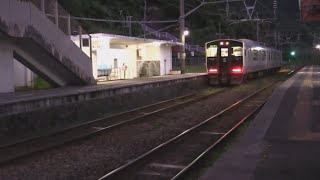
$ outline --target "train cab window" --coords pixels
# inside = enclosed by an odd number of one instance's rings
[[[228,48],[221,48],[221,57],[228,57]]]
[[[232,52],[231,53],[232,56],[234,56],[238,57],[243,56],[243,48],[239,46],[235,46],[237,47],[231,47]]]
[[[206,51],[207,57],[217,57],[217,53],[218,49],[216,45],[210,45],[209,48],[208,47]]]

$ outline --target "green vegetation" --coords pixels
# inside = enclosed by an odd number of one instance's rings
[[[109,20],[125,20],[125,16],[132,16],[132,21],[140,21],[144,20],[144,13],[145,1],[146,3],[146,21],[167,20],[177,20],[179,17],[179,0],[162,1],[160,0],[128,0],[122,1],[86,0],[59,0],[59,2],[71,15],[79,17],[85,17]],[[221,37],[224,38],[242,38],[255,39],[255,28],[256,26],[254,22],[249,22],[235,23],[230,26],[230,21],[227,21],[226,10],[226,3],[222,3],[220,4],[203,6],[186,18],[186,26],[190,31],[190,35],[187,39],[187,43],[203,45],[207,41]],[[123,26],[123,23],[117,22],[104,22],[86,21],[82,20],[80,22],[88,32],[93,33],[103,32],[127,35],[129,34],[129,30]],[[170,26],[166,31],[178,37],[179,33],[178,22],[172,23],[150,23],[149,26],[155,29],[161,29],[165,27]],[[229,19],[237,19],[242,18],[243,13],[241,9],[244,5],[241,3],[230,3]],[[135,36],[143,35],[143,31],[140,24],[136,23],[132,23],[132,35]],[[199,1],[194,0],[185,2],[185,11],[188,12],[200,4]],[[267,25],[262,24],[260,32],[262,38],[266,33]],[[218,35],[220,26],[222,36]],[[273,40],[271,36],[269,40]]]
[[[15,90],[16,92],[20,92],[34,90],[48,89],[51,88],[50,84],[46,81],[43,79],[39,77],[36,77],[31,87],[29,86],[16,87]]]
[[[189,73],[205,73],[206,71],[206,66],[203,64],[199,64],[201,65],[190,65],[186,66],[186,72]]]
[[[50,84],[46,81],[43,79],[39,77],[35,78],[34,82],[33,89],[47,89],[51,88]]]

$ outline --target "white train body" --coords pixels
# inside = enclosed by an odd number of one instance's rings
[[[237,40],[233,39],[222,39],[211,41],[206,43],[206,58],[207,70],[210,84],[239,84],[251,74],[256,74],[260,72],[274,71],[280,68],[282,63],[282,55],[281,51],[261,45],[261,44],[250,40],[244,39]]]

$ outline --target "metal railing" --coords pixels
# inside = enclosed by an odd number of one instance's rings
[[[167,32],[160,32],[147,26],[143,24],[141,24],[142,27],[144,31],[148,32],[149,34],[153,35],[158,38],[161,39],[163,39],[175,42],[179,42],[179,38]],[[186,43],[185,45],[185,49],[189,51],[193,51],[198,52],[204,54],[205,52],[204,48],[198,45],[190,45]]]
[[[90,34],[83,29],[79,22],[73,19],[72,18],[72,17],[63,7],[58,4],[57,0],[30,0],[37,8],[45,14],[46,14],[47,18],[51,20],[64,34],[70,38],[72,37],[73,42],[77,42],[78,40],[78,44],[76,43],[80,48],[82,51],[84,46],[88,46],[90,50],[90,59],[92,59],[92,43]]]

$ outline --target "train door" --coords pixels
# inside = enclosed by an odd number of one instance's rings
[[[228,46],[224,47],[222,46],[223,47],[219,47],[220,54],[219,58],[219,65],[220,75],[219,80],[220,78],[220,83],[229,83],[230,79],[229,73],[230,67],[230,61],[231,63],[229,56],[230,58],[230,48]]]

